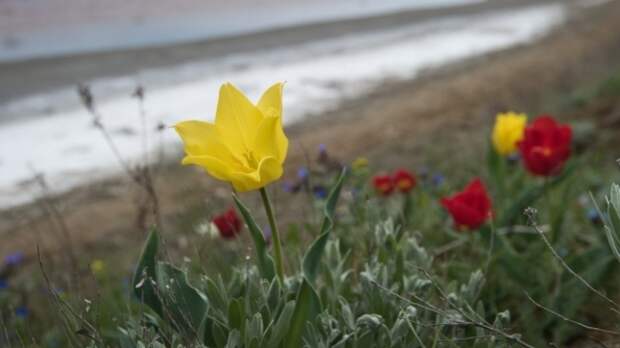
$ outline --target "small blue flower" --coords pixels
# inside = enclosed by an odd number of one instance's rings
[[[298,169],[297,175],[299,179],[304,180],[308,178],[309,174],[308,168],[302,167]]]
[[[292,182],[288,181],[284,181],[282,185],[282,187],[285,192],[291,193],[295,190],[293,190],[293,186],[294,186]]]
[[[326,198],[328,194],[327,189],[323,186],[318,185],[313,187],[313,191],[314,195],[317,199],[324,199]]]
[[[327,148],[325,144],[320,144],[319,147],[319,153],[322,154],[326,153],[327,152]]]
[[[445,180],[445,177],[440,173],[435,173],[432,177],[432,185],[436,187],[441,186]]]
[[[20,306],[15,309],[15,313],[16,317],[23,319],[27,318],[29,314],[29,309],[25,306]]]
[[[13,266],[13,267],[17,266],[23,262],[24,258],[24,254],[21,252],[17,252],[10,254],[5,257],[5,264],[8,266]]]
[[[8,282],[4,279],[0,278],[0,290],[4,290],[8,288],[9,286]]]
[[[588,219],[593,223],[596,224],[598,224],[602,222],[600,215],[596,209],[594,208],[590,208],[587,212],[586,214]]]

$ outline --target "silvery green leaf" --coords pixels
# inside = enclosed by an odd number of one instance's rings
[[[356,322],[356,326],[359,327],[367,327],[374,330],[378,328],[382,325],[384,321],[383,317],[377,314],[365,314],[357,318]]]
[[[620,185],[613,183],[610,190],[610,196],[609,198],[610,202],[614,208],[616,214],[620,219]]]
[[[398,318],[400,319],[397,319],[392,328],[390,331],[390,337],[393,342],[398,341],[404,337],[408,334],[410,330],[409,328],[409,324],[406,319]]]
[[[417,317],[418,311],[416,307],[409,305],[411,306],[407,306],[401,313],[405,319],[406,318],[408,320],[413,320]]]
[[[508,327],[509,327],[511,319],[510,312],[507,310],[501,312],[497,314],[494,323],[494,327],[501,329]]]
[[[229,333],[229,334],[227,342],[225,348],[241,348],[241,336],[239,330],[235,329]]]
[[[272,281],[267,294],[267,303],[272,312],[273,312],[280,302],[280,293],[281,291],[279,283],[275,277]]]
[[[461,325],[464,321],[463,317],[458,311],[452,310],[447,310],[445,315],[441,317],[441,324],[446,325]]]
[[[355,328],[355,321],[354,316],[350,307],[348,303],[344,298],[340,298],[341,312],[342,317],[345,323],[351,331]]]
[[[295,300],[287,302],[275,323],[268,341],[267,347],[277,347],[282,341],[287,334],[290,323],[295,307]]]
[[[471,274],[467,285],[462,285],[461,290],[462,295],[463,295],[466,302],[473,303],[477,298],[483,286],[484,282],[484,276],[481,270],[477,270]]]
[[[250,322],[249,320],[246,326],[246,335],[250,340],[261,337],[264,329],[262,316],[260,313],[256,313]]]

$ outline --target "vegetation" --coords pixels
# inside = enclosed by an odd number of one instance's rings
[[[617,265],[620,260],[620,186],[616,185],[618,168],[591,158],[602,144],[581,149],[576,146],[582,136],[577,122],[570,126],[548,116],[532,117],[527,125],[519,114],[502,115],[489,137],[487,162],[472,164],[480,178],[471,178],[457,167],[442,176],[402,169],[385,175],[387,168],[373,168],[363,157],[343,167],[322,147],[313,170],[300,169],[297,180],[283,185],[288,195],[308,194],[307,216],[287,225],[279,224],[267,191],[282,190],[272,183],[280,177],[286,147],[279,120],[269,120],[271,126],[251,128],[260,135],[266,129],[277,135],[277,145],[269,146],[270,137],[243,147],[220,133],[231,155],[215,164],[204,160],[207,156],[225,156],[222,152],[211,153],[214,144],[200,144],[201,124],[187,123],[177,128],[184,139],[187,162],[203,166],[211,175],[230,183],[243,194],[231,193],[235,209],[226,211],[206,224],[180,223],[195,227],[189,236],[197,254],[181,259],[165,241],[165,235],[153,225],[141,253],[132,251],[136,266],[131,280],[100,259],[90,265],[95,289],[61,291],[49,277],[45,258],[39,255],[42,283],[20,274],[21,260],[19,253],[6,260],[0,275],[0,302],[2,306],[3,345],[57,347],[369,347],[541,347],[552,343],[560,347],[584,339],[603,341],[620,336],[615,326],[619,304],[615,301]],[[573,107],[580,107],[593,99],[618,97],[617,79],[611,78]],[[279,88],[256,106],[264,118],[280,118]],[[256,111],[232,85],[226,85],[223,93],[235,93],[233,105]],[[255,191],[259,190],[264,212],[246,203]],[[270,158],[270,151],[276,152],[262,181],[260,159]],[[258,222],[265,213],[269,226]],[[244,154],[246,162],[240,164],[235,159]],[[246,117],[240,113],[221,117]]]

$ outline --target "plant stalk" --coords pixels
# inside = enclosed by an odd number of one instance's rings
[[[260,192],[263,203],[270,226],[272,234],[272,239],[274,247],[274,257],[276,272],[279,281],[282,286],[284,283],[284,274],[282,253],[280,237],[279,232],[270,199],[267,192],[265,187],[260,188]]]

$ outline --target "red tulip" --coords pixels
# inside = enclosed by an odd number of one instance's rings
[[[373,185],[379,194],[386,196],[390,195],[393,192],[394,188],[394,184],[391,177],[388,175],[377,175],[373,177]]]
[[[491,215],[491,201],[484,186],[479,178],[476,178],[462,191],[455,194],[451,197],[441,199],[441,204],[449,212],[453,219],[456,227],[459,231],[465,228],[472,230],[479,228]]]
[[[393,184],[399,191],[403,193],[407,193],[411,191],[416,185],[416,179],[414,175],[410,172],[404,169],[400,169],[395,171],[392,177]]]
[[[225,212],[215,217],[212,222],[216,225],[221,237],[225,239],[233,239],[240,233],[243,226],[242,222],[239,218],[234,208],[230,208]]]
[[[545,115],[539,117],[530,125],[526,127],[523,139],[517,144],[526,168],[532,175],[547,176],[557,175],[561,171],[571,152],[571,145],[572,131],[570,126],[557,123],[551,116]]]

